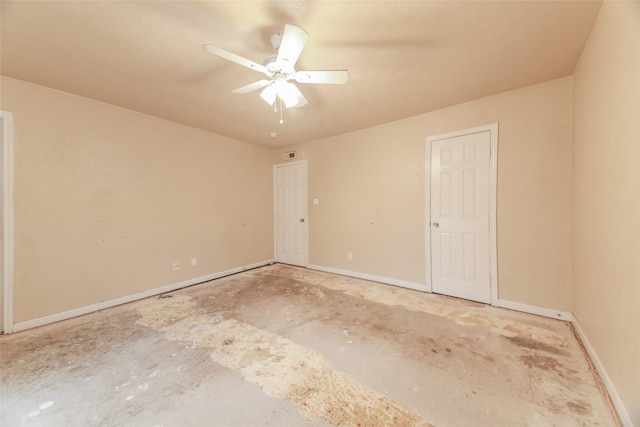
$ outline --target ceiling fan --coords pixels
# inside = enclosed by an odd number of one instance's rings
[[[269,79],[263,79],[236,89],[231,93],[246,94],[263,88],[260,95],[263,100],[272,106],[278,98],[287,108],[294,107],[301,107],[307,104],[306,99],[296,85],[290,81],[294,80],[299,83],[342,84],[346,83],[348,79],[348,70],[296,71],[294,66],[306,42],[308,35],[303,29],[295,25],[286,24],[282,35],[274,34],[271,38],[272,46],[278,51],[277,55],[268,57],[263,65],[257,63],[216,46],[209,44],[203,45],[204,50],[212,54],[265,74]]]

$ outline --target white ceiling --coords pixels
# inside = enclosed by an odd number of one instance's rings
[[[2,1],[1,74],[47,86],[268,147],[280,147],[356,130],[572,74],[601,6],[601,1],[220,1],[42,1]],[[260,63],[274,52],[268,39],[288,23],[300,25],[310,36],[295,69],[349,69],[350,79],[346,85],[298,85],[310,104],[304,107],[285,111],[282,126],[277,113],[254,92],[246,95],[232,95],[231,90],[260,79],[263,75],[205,52],[201,45],[210,43]]]

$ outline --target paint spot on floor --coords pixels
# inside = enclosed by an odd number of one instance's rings
[[[525,336],[517,335],[510,337],[505,337],[510,341],[520,347],[529,349],[542,351],[554,354],[561,355],[565,355],[569,354],[565,351],[556,347],[545,344],[546,343],[539,342]]]
[[[536,368],[549,371],[550,370],[556,370],[560,366],[559,362],[555,358],[547,356],[534,354],[526,355],[519,356],[519,360],[523,362],[527,366],[530,368]]]
[[[147,300],[136,306],[141,317],[136,323],[166,332],[167,338],[173,341],[190,341],[199,347],[210,348],[212,360],[238,373],[248,382],[259,385],[265,394],[270,396],[295,402],[298,410],[304,417],[312,421],[322,419],[337,425],[433,426],[429,422],[378,392],[356,381],[344,373],[333,370],[325,358],[311,350],[281,336],[233,319],[224,319],[218,314],[210,315],[195,309],[195,303],[188,297],[176,296],[170,300]]]
[[[43,403],[39,406],[40,411],[48,408],[52,406],[55,403],[52,401],[48,401]]]
[[[582,400],[577,400],[579,401],[570,401],[566,402],[567,407],[573,412],[580,415],[589,415],[591,412],[591,405],[589,405],[589,403]]]

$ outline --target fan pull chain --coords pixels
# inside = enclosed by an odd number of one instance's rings
[[[279,96],[278,98],[280,102],[280,122],[278,123],[282,124],[283,122],[283,115],[282,100]]]

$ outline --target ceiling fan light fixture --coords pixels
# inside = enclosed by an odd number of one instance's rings
[[[297,88],[291,83],[286,82],[282,81],[285,83],[281,84],[276,83],[278,97],[283,100],[286,108],[290,108],[296,106],[298,103]]]
[[[260,97],[266,102],[270,105],[273,105],[275,101],[277,94],[277,90],[274,84],[270,84],[260,93]]]

